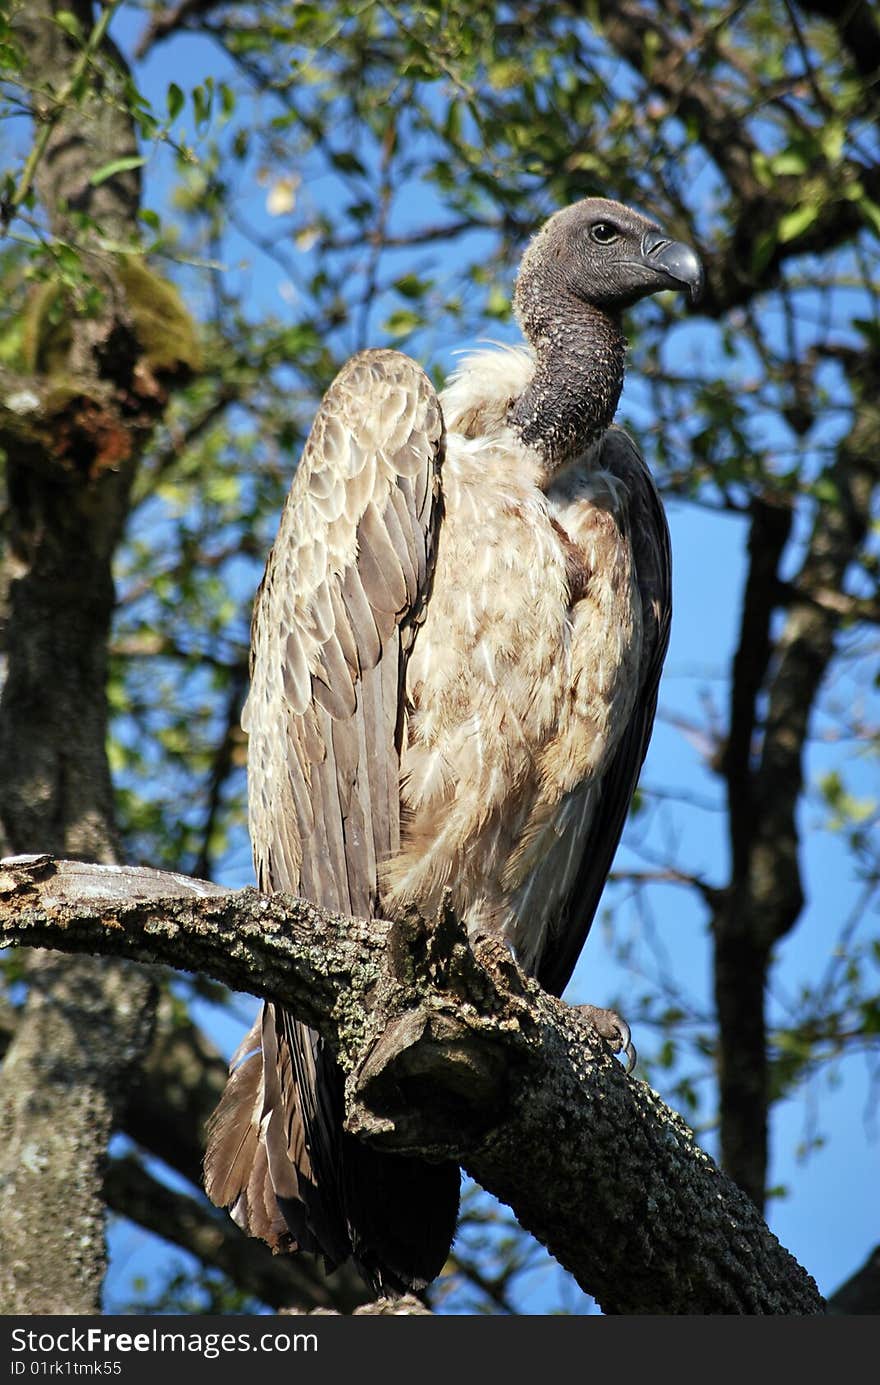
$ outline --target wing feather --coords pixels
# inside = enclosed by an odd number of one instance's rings
[[[330,584],[331,599],[333,611],[333,627],[345,660],[354,681],[360,671],[360,658],[358,644],[345,601],[338,582]]]
[[[440,517],[439,476],[443,445],[442,415],[434,388],[416,363],[394,351],[371,351],[352,358],[329,389],[318,412],[294,481],[256,604],[253,627],[251,687],[242,722],[249,734],[250,827],[258,873],[266,887],[304,893],[328,907],[346,909],[377,895],[377,866],[399,842],[399,738],[403,669],[430,578]]]
[[[357,647],[361,671],[374,667],[381,654],[382,642],[375,612],[368,601],[357,566],[350,565],[343,577],[341,592]]]
[[[414,511],[411,512],[403,486],[408,484],[408,478],[402,478],[401,484],[392,491],[390,498],[394,513],[392,522],[389,516],[389,533],[393,535],[393,540],[406,576],[408,596],[411,602],[415,600],[415,595],[419,587],[419,548],[413,523]]]
[[[298,631],[293,631],[287,636],[283,669],[283,688],[285,697],[292,711],[300,713],[304,712],[308,706],[311,693],[311,678],[302,641]]]
[[[395,493],[395,498],[399,496],[405,500],[408,524],[401,514],[401,520],[406,534],[411,535],[415,544],[415,555],[417,575],[417,585],[420,591],[425,588],[427,573],[427,549],[423,527],[419,517],[411,478],[405,477],[401,481]]]
[[[415,601],[418,593],[414,544],[412,537],[408,539],[404,531],[401,521],[400,506],[408,525],[409,518],[404,498],[395,487],[390,496],[383,517],[385,530],[392,546],[403,576],[404,586],[404,601],[411,606]]]
[[[365,672],[362,681],[362,700],[367,772],[365,776],[370,805],[370,823],[377,862],[383,861],[390,855],[394,838],[393,820],[400,815],[394,813],[388,790],[388,769],[387,756],[383,753],[384,731],[384,713],[382,702],[381,662]]]
[[[315,698],[334,719],[341,720],[354,717],[357,707],[355,681],[335,629],[332,629],[322,645],[320,656],[312,676],[312,687]]]
[[[385,506],[382,514],[375,503],[369,503],[358,527],[359,568],[365,591],[372,607],[382,614],[391,613],[396,616],[407,607],[406,583],[399,559],[388,531],[387,516],[394,513],[393,506]]]
[[[616,852],[649,743],[655,717],[660,676],[669,640],[672,604],[670,539],[664,509],[651,474],[632,439],[620,428],[610,428],[597,465],[620,479],[628,494],[629,529],[636,575],[642,602],[643,635],[636,706],[601,783],[599,801],[581,848],[581,860],[572,889],[547,931],[547,940],[535,971],[539,981],[551,993],[561,995],[570,978],[589,931]]]
[[[368,916],[377,908],[379,864],[400,846],[400,735],[405,664],[427,598],[440,519],[440,470],[444,441],[442,415],[435,391],[420,367],[398,352],[364,352],[345,365],[322,402],[298,467],[255,605],[250,692],[241,721],[249,736],[248,762],[250,831],[259,888],[299,893],[337,912]],[[330,1267],[352,1251],[358,1218],[371,1217],[371,1197],[381,1202],[375,1249],[361,1252],[382,1259],[384,1239],[420,1242],[419,1223],[408,1207],[395,1214],[375,1188],[385,1166],[380,1157],[342,1134],[342,1076],[318,1035],[276,1005],[268,1005],[248,1040],[262,1050],[236,1069],[216,1114],[206,1162],[206,1189],[244,1225],[280,1250],[291,1246],[323,1252]],[[454,1218],[458,1170],[444,1175],[447,1211]],[[415,1270],[407,1282],[427,1282]]]

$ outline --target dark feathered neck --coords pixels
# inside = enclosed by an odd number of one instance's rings
[[[526,320],[523,324],[536,355],[536,369],[528,388],[511,405],[507,420],[527,444],[542,456],[548,477],[583,454],[601,436],[613,420],[623,384],[626,343],[618,322],[606,313],[569,296],[556,297],[552,319],[543,321],[539,334]]]

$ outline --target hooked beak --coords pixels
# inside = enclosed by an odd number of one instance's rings
[[[692,248],[685,243],[671,241],[658,230],[652,230],[645,233],[641,248],[646,263],[658,269],[677,284],[688,288],[691,302],[696,304],[701,297],[704,280],[703,268],[698,257]]]

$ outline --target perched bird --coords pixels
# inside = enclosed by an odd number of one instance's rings
[[[611,200],[588,199],[555,213],[528,246],[517,279],[513,308],[528,345],[467,356],[439,397],[422,368],[396,350],[365,350],[346,363],[323,399],[298,467],[254,609],[250,690],[242,722],[248,734],[249,824],[259,888],[297,893],[345,915],[391,918],[412,904],[429,917],[449,890],[451,906],[473,933],[497,933],[510,943],[521,965],[552,993],[562,994],[581,950],[615,853],[650,737],[670,623],[670,542],[660,498],[635,443],[612,423],[622,387],[625,349],[620,312],[654,291],[685,288],[697,299],[703,278],[698,256],[637,212]],[[206,1163],[206,1190],[243,1228],[278,1249],[317,1251],[331,1267],[351,1254],[374,1291],[391,1295],[424,1286],[441,1271],[455,1230],[459,1169],[378,1152],[343,1131],[342,1074],[322,1039],[278,1005],[268,1005],[235,1056],[226,1090],[212,1121]],[[601,1033],[627,1049],[629,1030],[611,1011],[594,1010]]]

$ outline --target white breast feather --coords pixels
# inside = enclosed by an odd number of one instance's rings
[[[459,431],[463,420],[494,402],[503,402],[518,397],[525,389],[534,374],[535,362],[532,352],[526,347],[498,343],[487,349],[466,353],[450,376],[440,398],[448,435]]]
[[[444,514],[431,599],[406,674],[409,712],[402,757],[402,850],[382,874],[383,903],[390,912],[413,903],[427,914],[439,905],[443,888],[452,888],[454,908],[473,931],[499,931],[509,938],[527,969],[541,953],[548,927],[574,882],[583,844],[600,800],[600,781],[629,715],[641,640],[641,610],[628,550],[614,516],[626,513],[626,494],[593,467],[594,455],[573,466],[546,493],[540,488],[541,460],[506,424],[508,402],[524,390],[535,367],[530,351],[513,347],[479,351],[464,358],[441,396],[448,438],[443,473]],[[570,557],[560,527],[598,569],[584,597],[570,607],[567,563]]]

